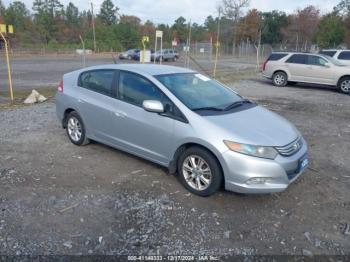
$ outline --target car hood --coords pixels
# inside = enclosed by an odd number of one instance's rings
[[[257,106],[252,108],[228,114],[209,116],[204,116],[207,120],[232,136],[224,139],[230,139],[236,142],[254,145],[269,146],[284,146],[296,140],[300,134],[294,126],[290,122],[278,115],[260,106]]]

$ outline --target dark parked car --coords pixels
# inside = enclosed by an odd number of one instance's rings
[[[138,51],[140,52],[136,52],[133,57],[134,60],[136,61],[140,61],[141,50]],[[154,49],[150,49],[149,51],[151,51],[151,55],[154,54]]]
[[[120,53],[119,58],[120,59],[126,59],[130,60],[133,59],[136,54],[140,52],[140,50],[138,49],[131,49],[125,52]]]

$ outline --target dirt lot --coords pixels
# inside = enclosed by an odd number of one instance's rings
[[[284,193],[269,195],[245,196],[223,191],[209,198],[201,198],[190,194],[180,185],[175,176],[169,176],[163,168],[119,151],[96,143],[83,147],[77,147],[71,144],[56,119],[53,100],[36,106],[0,110],[0,253],[4,255],[23,254],[114,254],[205,254],[222,255],[245,254],[294,254],[298,255],[337,254],[350,254],[350,170],[349,163],[350,141],[350,97],[327,88],[297,87],[275,88],[263,79],[241,81],[233,85],[241,94],[286,117],[298,127],[309,143],[311,162],[309,170]]]

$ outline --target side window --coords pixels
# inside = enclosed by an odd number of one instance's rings
[[[119,81],[119,87],[118,94],[120,99],[124,101],[141,107],[144,100],[161,100],[161,93],[159,89],[152,83],[144,78],[135,74],[126,72],[120,72]]]
[[[286,62],[286,63],[299,64],[307,64],[307,55],[299,54],[295,54],[291,56]]]
[[[270,55],[268,59],[268,61],[277,61],[287,56],[289,54],[285,53],[287,54],[279,53],[274,53]]]
[[[350,60],[350,51],[344,51],[340,53],[338,57],[338,59],[343,60]]]
[[[179,120],[184,121],[184,117],[180,111],[166,95],[156,86],[148,80],[138,75],[131,73],[121,71],[119,75],[119,87],[118,91],[119,99],[121,100],[141,107],[144,100],[156,100],[161,101],[164,107],[165,112],[168,116],[173,117]]]
[[[318,56],[310,55],[308,60],[308,64],[310,65],[323,66],[328,63],[327,62],[325,59],[324,59]]]
[[[78,84],[79,86],[98,93],[108,96],[112,96],[113,94],[113,82],[115,71],[113,70],[97,70],[95,71],[90,71],[84,72],[80,75]]]

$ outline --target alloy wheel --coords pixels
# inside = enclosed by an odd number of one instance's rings
[[[206,161],[202,158],[200,156],[194,155],[190,155],[185,159],[183,163],[182,168],[183,175],[187,184],[192,188],[199,191],[203,191],[209,187],[212,181],[212,173],[210,167]]]
[[[67,127],[68,131],[68,133],[71,139],[75,142],[81,141],[80,140],[82,136],[82,129],[81,125],[79,121],[76,117],[70,117],[68,121]]]
[[[350,91],[350,80],[346,80],[341,83],[341,88],[342,92],[347,93]]]
[[[285,83],[285,79],[284,75],[280,74],[276,74],[278,75],[275,75],[274,80],[275,84],[279,86],[283,85]]]

